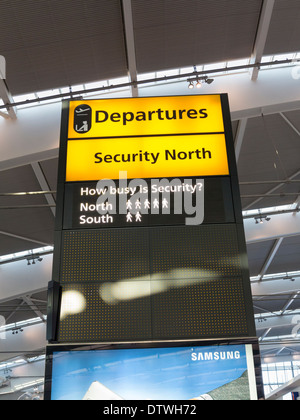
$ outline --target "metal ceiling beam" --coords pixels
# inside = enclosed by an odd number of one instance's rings
[[[292,311],[292,312],[285,314],[281,314],[278,312],[272,316],[269,316],[271,315],[265,313],[257,314],[255,319],[256,323],[256,327],[257,331],[262,331],[267,329],[278,328],[291,327],[291,332],[292,328],[296,325],[294,321],[299,317],[299,311]],[[270,297],[272,296],[271,294]]]
[[[261,313],[267,313],[268,311],[268,310],[260,305],[261,306],[257,306],[254,302],[253,306],[254,308],[259,310],[263,312]]]
[[[260,63],[262,59],[264,52],[271,21],[275,3],[275,0],[264,0],[263,4],[256,37],[255,43],[251,59],[251,64]],[[251,80],[256,81],[258,77],[259,71],[259,67],[251,69]]]
[[[10,118],[9,114],[4,112],[0,111],[0,116],[6,119],[10,119]]]
[[[275,103],[270,105],[260,106],[255,107],[242,109],[242,107],[236,111],[232,110],[231,115],[231,120],[236,121],[245,118],[258,118],[258,117],[277,114],[281,112],[285,112],[300,111],[300,100],[293,101],[295,100],[288,101],[275,104]],[[266,95],[268,94],[266,91]],[[249,91],[246,92],[249,93]]]
[[[138,89],[137,85],[133,82],[137,82],[137,71],[136,58],[135,45],[134,32],[133,21],[132,8],[132,4],[131,0],[122,0],[125,35],[125,40],[126,42],[128,70],[130,82],[134,85],[131,86],[132,96],[134,97],[138,97]]]
[[[281,112],[279,114],[292,129],[300,138],[300,132],[287,117]]]
[[[299,195],[296,200],[294,204],[294,208],[295,210],[293,214],[295,215],[297,212],[298,207],[299,209],[300,203],[300,195]]]
[[[41,188],[44,191],[50,191],[50,188],[47,181],[41,168],[40,163],[36,162],[31,164],[33,170]],[[46,194],[45,197],[52,213],[53,213],[54,217],[56,213],[56,203],[52,195],[50,194]]]
[[[58,159],[59,151],[58,147],[54,149],[47,150],[40,152],[22,156],[11,159],[4,161],[0,161],[0,171],[13,169],[19,167],[29,165],[35,162],[40,162],[54,159]]]
[[[0,99],[1,97],[5,105],[7,104],[11,105],[6,107],[8,114],[4,114],[7,115],[10,117],[10,118],[15,120],[17,117],[16,112],[13,106],[11,106],[14,102],[12,95],[11,95],[7,86],[5,80],[0,78]]]
[[[274,187],[267,192],[265,193],[264,197],[259,198],[256,200],[252,202],[244,208],[243,209],[243,210],[247,210],[248,209],[259,202],[264,198],[266,198],[276,191],[281,188],[286,184],[284,183],[280,183]],[[291,175],[289,179],[292,180],[296,178],[300,175],[300,170],[298,171],[292,175]],[[297,195],[297,193],[294,194]]]
[[[31,296],[38,293],[42,293],[47,292],[48,289],[46,288],[39,288],[41,289],[31,290],[26,290],[26,292],[24,293],[16,294],[12,296],[7,296],[6,298],[2,299],[0,299],[0,305],[2,305],[8,303],[13,300],[19,299],[23,301],[23,298],[25,296]],[[31,298],[33,302],[35,300]],[[44,304],[47,305],[47,302]],[[21,303],[23,304],[25,302]]]
[[[297,292],[297,293],[292,296],[291,297],[282,309],[281,312],[281,316],[284,315],[284,314],[288,309],[294,302],[298,297],[300,293],[300,291]]]
[[[5,316],[6,325],[10,323],[8,322],[21,308],[22,307],[25,305],[25,302],[23,301],[17,306],[16,307],[13,311],[12,310],[8,316]]]
[[[34,303],[29,296],[24,296],[22,297],[25,303],[30,307],[33,312],[35,312],[38,317],[44,322],[45,322],[45,318],[43,314]]]
[[[264,358],[268,357],[273,359],[272,362],[275,362],[276,360],[280,361],[284,361],[293,360],[293,359],[286,356],[285,357],[286,360],[281,359],[277,359],[275,356],[277,349],[281,348],[282,346],[292,348],[294,353],[299,354],[299,341],[295,343],[285,339],[281,339],[280,335],[276,340],[276,337],[269,339],[268,338],[260,342],[260,350]]]
[[[235,140],[235,148],[236,160],[238,163],[241,150],[245,134],[247,124],[248,120],[249,119],[245,118],[239,121],[236,135]]]
[[[256,224],[253,220],[249,219],[244,220],[246,239],[247,244],[253,244],[257,242],[263,242],[272,240],[274,241],[283,238],[298,236],[300,235],[300,214],[298,213],[294,215],[292,214],[285,214],[273,215],[269,221],[265,223],[261,224],[260,223]],[[265,275],[265,264],[261,270],[260,275]],[[276,251],[277,241],[271,253]],[[278,242],[278,246],[280,246],[280,242]]]
[[[210,70],[201,71],[178,74],[170,76],[157,77],[148,79],[113,85],[81,90],[76,92],[77,97],[94,93],[113,91],[117,89],[121,89],[136,85],[139,86],[143,86],[152,83],[157,83],[161,82],[165,83],[169,81],[181,79],[186,79],[190,77],[197,77],[201,78],[201,76],[216,75],[225,72],[227,75],[234,72],[256,68],[272,68],[273,66],[290,65],[295,65],[297,62],[300,63],[300,59],[284,59],[286,60],[281,60],[262,63],[258,63],[238,66],[223,67]],[[70,93],[62,93],[53,95],[41,98],[40,97],[23,101],[9,103],[0,106],[0,110],[3,109],[25,105],[37,104],[41,104],[44,102],[52,100],[70,99]],[[300,109],[299,101],[297,99],[297,105],[294,104],[294,100],[292,104],[283,102],[279,105],[285,108],[280,110],[286,112],[286,106],[289,110]],[[266,109],[267,113],[264,112],[264,115],[278,112],[278,105],[275,105],[275,112],[270,106],[266,107],[260,108],[260,116],[262,113],[262,109]],[[255,113],[256,109],[255,107],[254,110],[248,109],[245,111],[250,113],[249,117],[255,117],[250,112]],[[239,118],[235,115],[233,120],[237,120]]]
[[[271,332],[272,328],[268,328],[262,335],[263,336],[260,336],[259,340],[261,341]]]
[[[295,378],[294,378],[282,386],[273,391],[268,395],[266,396],[266,400],[269,401],[274,400],[278,400],[282,397],[287,394],[295,391],[299,389],[300,385],[300,375],[299,375]]]
[[[44,246],[50,246],[51,244],[43,242],[30,238],[22,236],[9,233],[4,231],[0,231],[0,235],[2,235],[25,241],[35,244],[38,244]]]
[[[259,274],[261,281],[268,270],[277,253],[284,238],[280,238],[276,240],[274,245],[271,250],[266,260],[263,265],[261,270]]]

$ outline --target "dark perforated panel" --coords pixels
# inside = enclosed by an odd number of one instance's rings
[[[238,243],[235,225],[207,225],[207,226],[126,229],[79,231],[64,232],[61,273],[63,292],[78,292],[85,305],[76,313],[72,313],[72,308],[63,313],[60,328],[60,342],[72,341],[93,342],[135,340],[215,337],[247,335],[247,321],[241,265],[238,250]]]
[[[149,282],[140,282],[138,290],[138,295],[147,297],[131,299],[123,293],[128,289],[132,291],[136,285],[125,282],[120,290],[115,290],[111,287],[114,283],[97,285],[78,284],[74,285],[63,286],[63,293],[67,297],[69,292],[77,292],[85,304],[82,309],[77,315],[67,315],[62,318],[60,325],[60,340],[63,342],[73,341],[78,342],[97,342],[127,340],[145,340],[151,336],[150,311]]]
[[[101,230],[63,232],[63,250],[61,270],[61,282],[96,282],[126,280],[132,280],[137,278],[150,279],[150,274],[165,279],[216,277],[223,276],[241,276],[241,266],[238,248],[236,229],[234,225],[210,225],[212,226],[159,228],[151,229],[136,229],[124,230],[120,229],[100,231]]]
[[[241,276],[241,267],[238,249],[238,243],[235,225],[214,225],[209,226],[174,228],[162,228],[151,231],[152,249],[152,268],[154,273],[159,272],[166,273],[168,278],[195,278],[229,276]]]
[[[61,270],[61,283],[70,282],[74,283],[81,282],[103,282],[120,280],[125,279],[132,279],[149,275],[149,244],[147,231],[141,230],[128,231],[128,230],[104,231],[72,231],[63,233],[63,246]]]
[[[167,281],[166,291],[152,297],[153,329],[153,336],[158,339],[169,338],[187,338],[208,337],[239,336],[247,333],[247,320],[245,312],[243,288],[241,279],[224,278],[217,280],[176,280],[171,282]]]

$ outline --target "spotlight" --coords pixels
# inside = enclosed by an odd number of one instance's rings
[[[258,224],[263,224],[263,219],[261,217],[257,217],[256,219],[255,217],[255,223]]]
[[[38,264],[37,263],[37,262],[41,262],[43,261],[43,257],[37,254],[38,255],[33,255],[29,258],[27,258],[27,266],[34,265]]]
[[[25,329],[18,327],[14,327],[16,328],[12,329],[12,335],[18,335],[18,334],[23,332],[24,330]]]
[[[214,81],[214,79],[210,78],[208,78],[208,76],[199,77],[197,74],[196,69],[195,72],[195,77],[186,80],[189,84],[187,88],[192,89],[196,86],[199,90],[203,85],[203,83],[205,83],[209,85],[213,83]]]
[[[255,218],[255,223],[258,224],[262,224],[265,222],[263,221],[269,222],[271,219],[272,218],[267,215],[263,215],[259,210],[259,216],[255,217],[254,220]]]
[[[288,275],[285,276],[287,277],[283,277],[283,280],[287,280],[293,282],[295,282],[295,279],[292,277]]]

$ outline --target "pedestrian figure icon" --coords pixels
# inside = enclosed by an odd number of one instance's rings
[[[128,222],[132,222],[132,214],[129,212],[128,212],[126,217],[126,221]]]
[[[159,206],[159,202],[156,198],[153,202],[153,206],[154,210],[156,207],[158,210]]]
[[[141,209],[141,203],[139,199],[135,202],[135,208],[137,209]]]
[[[146,209],[150,209],[150,204],[151,204],[149,200],[147,198],[144,203],[144,208]]]
[[[132,205],[131,200],[128,200],[126,204],[126,206],[127,210],[131,210],[132,209]]]
[[[162,202],[162,207],[164,208],[168,208],[169,206],[169,204],[167,200],[165,198]]]
[[[142,221],[142,217],[139,211],[136,215],[136,222],[141,222]]]

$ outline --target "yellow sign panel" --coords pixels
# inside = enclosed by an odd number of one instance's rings
[[[150,135],[163,135],[199,133],[224,133],[224,128],[221,101],[220,95],[192,95],[188,96],[175,96],[144,98],[110,99],[79,101],[70,101],[68,138],[71,139],[137,136]]]
[[[225,136],[224,134],[212,134],[208,135],[192,135],[136,138],[114,139],[68,140],[66,182],[87,181],[97,181],[104,178],[113,179],[119,179],[119,172],[127,171],[127,179],[142,178],[163,178],[192,176],[208,176],[229,175]]]

